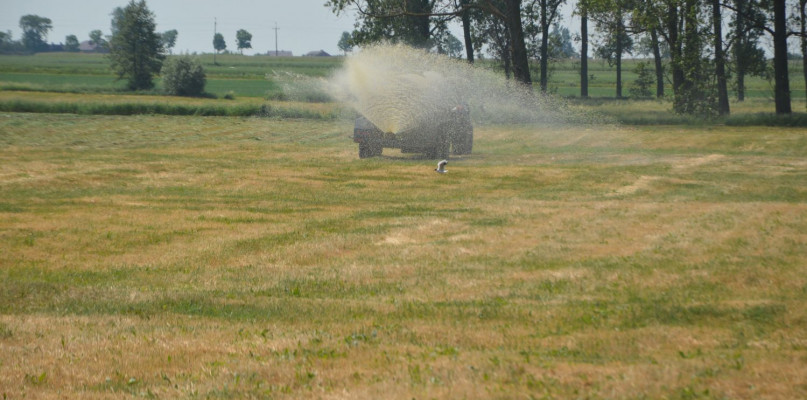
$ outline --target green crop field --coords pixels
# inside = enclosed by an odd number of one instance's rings
[[[125,82],[117,80],[104,55],[98,54],[45,53],[27,56],[0,55],[0,89],[11,90],[27,90],[69,92],[119,92],[124,90]],[[208,83],[206,88],[208,92],[221,97],[229,93],[245,97],[275,97],[283,89],[278,85],[288,79],[289,74],[315,79],[327,76],[341,65],[342,59],[338,57],[323,58],[319,57],[300,57],[294,58],[259,56],[218,55],[214,64],[212,55],[199,56],[207,73]],[[157,88],[161,87],[159,76],[155,81]]]
[[[807,127],[741,126],[774,106],[762,96],[734,106],[738,115],[717,123],[670,116],[668,102],[592,100],[579,107],[632,123],[498,125],[476,120],[474,154],[451,158],[444,176],[433,172],[435,161],[386,149],[382,157],[359,160],[348,113],[337,104],[235,94],[235,99],[191,99],[93,89],[88,77],[110,79],[106,72],[60,73],[60,64],[1,58],[0,77],[18,74],[76,77],[80,90],[59,90],[55,82],[0,81],[0,105],[30,106],[31,112],[0,112],[0,394],[4,398],[349,398],[370,399],[457,398],[794,399],[807,397],[807,148]],[[339,65],[298,59],[314,80]],[[216,79],[266,81],[262,74],[225,77],[226,67]]]
[[[207,54],[199,56],[208,74],[208,92],[220,96],[230,93],[240,96],[253,97],[272,97],[282,90],[279,84],[290,74],[312,78],[322,78],[328,76],[342,64],[342,57],[288,57],[217,55],[215,64],[212,55]],[[27,87],[39,90],[74,91],[87,91],[91,92],[123,90],[124,82],[117,81],[103,54],[45,53],[27,56],[0,55],[0,89]],[[579,61],[559,61],[550,66],[550,89],[561,96],[579,96]],[[590,95],[594,97],[615,97],[616,70],[604,61],[593,60],[589,63]],[[773,96],[773,83],[758,77],[747,77],[747,98],[771,100]],[[804,102],[805,93],[804,78],[800,62],[793,61],[790,65],[790,81],[793,100]],[[626,60],[623,69],[623,96],[629,96],[629,89],[637,78],[634,69],[639,60]],[[497,68],[494,62],[481,59],[478,64],[488,68]],[[536,64],[533,68],[534,81],[538,79],[539,71]],[[732,96],[736,96],[732,87]],[[158,88],[161,82],[157,79]]]

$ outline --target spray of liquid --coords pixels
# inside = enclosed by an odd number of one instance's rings
[[[474,66],[463,61],[401,45],[376,45],[364,49],[346,59],[342,68],[336,72],[326,84],[328,93],[337,100],[348,105],[386,132],[400,132],[427,122],[458,105],[470,106],[475,123],[525,123],[562,124],[582,119],[581,115],[556,98],[538,94],[513,81],[505,79],[502,73]]]

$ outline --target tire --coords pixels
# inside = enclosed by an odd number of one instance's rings
[[[470,125],[462,128],[465,128],[460,131],[452,144],[453,146],[453,153],[458,155],[471,154],[473,146],[473,129]]]
[[[361,142],[359,144],[359,158],[362,159],[372,157],[372,149],[369,143]]]
[[[369,158],[379,156],[383,153],[383,147],[381,144],[369,142],[359,142],[359,158]]]
[[[446,132],[439,137],[434,147],[427,152],[427,157],[435,159],[449,159],[450,147],[451,143],[450,142],[448,133]]]
[[[383,151],[383,146],[379,144],[374,144],[370,146],[371,152],[371,157],[377,157],[382,155]]]
[[[455,114],[454,117],[451,121],[451,134],[450,134],[452,149],[452,153],[457,155],[470,154],[473,146],[473,126],[470,119],[470,116],[467,111],[462,114]]]

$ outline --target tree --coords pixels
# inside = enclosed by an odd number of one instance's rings
[[[807,88],[807,0],[799,0],[799,10],[800,32],[801,39],[800,44],[802,55],[802,63],[803,75],[805,79],[805,87]],[[805,94],[807,97],[807,91],[806,89]]]
[[[123,17],[124,11],[123,7],[117,7],[109,14],[112,16],[110,24],[111,32],[111,36],[116,35],[119,29],[120,22]]]
[[[461,2],[460,6],[462,10],[460,16],[462,24],[463,30],[463,37],[465,46],[466,54],[466,58],[469,63],[474,64],[474,49],[472,41],[471,24],[471,11],[468,7],[470,0],[460,0]]]
[[[436,49],[439,54],[445,54],[451,57],[458,58],[462,56],[463,45],[454,35],[447,31],[444,31],[441,35],[436,38]]]
[[[23,32],[22,43],[25,49],[29,51],[34,52],[45,50],[47,48],[47,44],[45,40],[49,31],[52,29],[52,23],[51,19],[29,14],[20,18],[19,25]]]
[[[104,38],[103,34],[101,30],[94,30],[89,33],[90,43],[102,48],[108,48],[108,42]]]
[[[171,49],[175,46],[178,34],[178,32],[176,29],[174,29],[163,32],[161,35],[160,33],[161,44],[165,50],[169,51],[169,54],[173,54],[172,53]]]
[[[345,30],[342,34],[340,39],[338,43],[338,47],[345,55],[353,49],[352,37],[350,33]]]
[[[74,35],[71,34],[66,36],[64,50],[70,52],[78,52],[79,50],[79,43],[78,38]]]
[[[473,46],[476,51],[481,51],[483,46],[487,46],[488,52],[500,62],[505,74],[506,79],[511,79],[512,67],[511,40],[507,27],[503,19],[497,17],[491,14],[483,13],[476,10],[472,14],[474,31],[473,29],[472,40]]]
[[[629,34],[626,21],[627,17],[625,10],[633,8],[630,0],[617,0],[615,1],[592,1],[590,12],[595,20],[598,28],[603,34],[602,42],[597,50],[597,54],[608,61],[609,65],[616,66],[616,98],[622,98],[622,90],[623,86],[622,77],[622,60],[623,54],[632,52],[633,46],[633,41]]]
[[[445,23],[453,18],[459,17],[469,10],[473,9],[500,19],[506,28],[510,43],[509,49],[513,74],[516,79],[530,89],[532,82],[530,74],[528,54],[525,42],[524,27],[522,20],[522,0],[478,0],[474,1],[456,0],[327,0],[326,5],[331,7],[334,12],[338,14],[349,7],[356,7],[360,20],[357,24],[358,29],[353,36],[357,44],[382,40],[403,42],[420,48],[430,48],[433,44],[430,40],[433,34],[445,28]],[[538,0],[543,2],[563,0]]]
[[[702,0],[641,0],[636,8],[634,14],[637,24],[646,27],[650,34],[664,40],[669,51],[670,59],[669,67],[671,71],[673,95],[673,108],[676,113],[712,116],[718,113],[718,101],[715,64],[706,57],[708,43],[713,32],[704,5],[709,4]],[[657,61],[657,74],[661,68],[659,47],[654,42],[654,57]],[[661,81],[657,85],[661,90]]]
[[[358,45],[384,41],[395,43],[404,43],[419,48],[431,48],[433,44],[431,40],[432,35],[440,25],[440,20],[431,16],[435,6],[436,0],[328,0],[325,4],[338,14],[351,6],[355,7],[358,12],[356,24],[356,29],[352,35],[354,44]]]
[[[136,1],[132,0],[123,10],[117,22],[116,31],[109,43],[111,64],[120,79],[127,78],[127,87],[131,90],[151,89],[153,85],[152,76],[160,71],[164,55],[159,36],[155,31],[154,14],[148,9],[145,0]]]
[[[523,24],[521,18],[521,0],[505,0],[503,10],[496,10],[503,14],[506,27],[507,25],[509,38],[511,42],[511,50],[513,73],[515,79],[531,89],[532,87],[532,81],[530,73],[528,55],[524,38]],[[546,92],[546,83],[543,79],[546,71],[544,67],[544,59],[542,59],[541,84],[541,91]]]
[[[580,75],[581,97],[586,98],[588,97],[588,0],[580,0],[578,3],[578,7],[576,12],[580,15],[581,19],[580,40],[581,38],[581,66]]]
[[[252,48],[251,44],[252,34],[247,31],[243,29],[239,29],[236,33],[236,41],[238,50],[239,50],[243,56],[243,49],[248,49]]]
[[[216,52],[217,53],[226,49],[226,43],[222,34],[217,32],[214,36],[213,43],[214,48]]]
[[[737,101],[744,101],[745,95],[745,79],[746,75],[757,76],[763,76],[767,71],[767,62],[764,51],[759,46],[759,39],[764,33],[758,26],[762,24],[760,20],[764,21],[764,16],[762,15],[756,0],[734,0],[735,12],[729,26],[732,31],[731,39],[733,43],[731,50],[732,63],[734,67],[734,85],[737,90]]]
[[[775,90],[775,110],[777,114],[789,114],[792,112],[791,105],[791,97],[789,83],[787,49],[787,40],[788,34],[785,0],[773,0],[773,30],[770,31],[773,37],[774,49],[774,68]]]
[[[723,2],[722,6],[728,8],[737,13],[737,18],[741,18],[744,24],[768,33],[772,36],[774,51],[773,59],[775,88],[774,93],[775,109],[777,114],[788,114],[792,113],[791,104],[791,97],[788,72],[788,62],[787,37],[796,32],[789,31],[788,23],[786,0],[762,0],[755,2],[748,0],[748,7],[745,11],[737,7]],[[760,10],[759,14],[754,13],[753,10]]]
[[[715,73],[717,81],[718,103],[718,115],[724,116],[730,114],[730,107],[728,98],[727,81],[725,67],[725,60],[723,47],[722,24],[722,18],[719,0],[711,0],[712,6],[713,31],[714,47]]]
[[[534,37],[540,34],[540,43],[538,55],[540,66],[540,86],[541,92],[546,92],[548,87],[548,63],[550,58],[549,49],[550,29],[556,17],[559,6],[565,2],[565,0],[537,0],[528,3],[524,11],[528,20],[527,30],[532,31],[530,36]],[[536,27],[532,22],[537,20],[539,23]],[[509,3],[517,3],[515,1],[510,1]]]
[[[203,94],[206,81],[206,75],[203,67],[198,59],[185,55],[170,59],[166,62],[162,70],[163,80],[163,86],[168,94],[179,96],[199,96]]]
[[[548,48],[548,55],[550,59],[565,59],[577,57],[578,55],[573,46],[571,35],[568,28],[562,27],[558,24],[554,22],[552,30],[549,35]]]
[[[656,79],[656,98],[662,98],[665,94],[665,69],[662,58],[663,54],[665,58],[670,58],[669,42],[662,43],[661,38],[663,34],[664,22],[666,17],[661,16],[664,9],[664,5],[653,0],[637,0],[635,4],[636,6],[633,13],[632,20],[634,26],[644,27],[646,35],[646,43],[643,47],[640,41],[640,47],[647,48],[652,55],[653,55]],[[664,51],[661,50],[663,45]]]
[[[711,61],[705,57],[706,42],[709,37],[708,24],[703,24],[702,5],[700,0],[684,0],[682,14],[683,31],[680,57],[677,62],[682,74],[679,88],[674,92],[673,109],[680,114],[699,115],[705,117],[709,117],[719,114],[717,87],[714,80],[715,74]]]
[[[10,30],[6,32],[0,32],[0,53],[18,53],[23,51],[22,44],[18,41],[13,40],[13,36]]]
[[[650,43],[654,59],[654,63],[656,78],[656,97],[660,98],[664,97],[664,68],[662,60],[661,48],[658,33],[658,28],[654,26],[649,29],[650,37]]]
[[[651,88],[653,84],[653,78],[645,62],[639,62],[636,66],[634,70],[637,76],[633,86],[629,90],[630,96],[636,98],[650,98],[652,95]]]

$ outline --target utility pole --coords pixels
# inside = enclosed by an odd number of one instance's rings
[[[217,65],[216,60],[216,55],[218,50],[215,49],[215,41],[217,33],[217,20],[214,16],[214,65]]]
[[[277,22],[275,22],[275,29],[274,27],[275,35],[275,55],[276,57],[279,55],[278,46],[278,36],[277,32],[279,28],[277,26]]]

